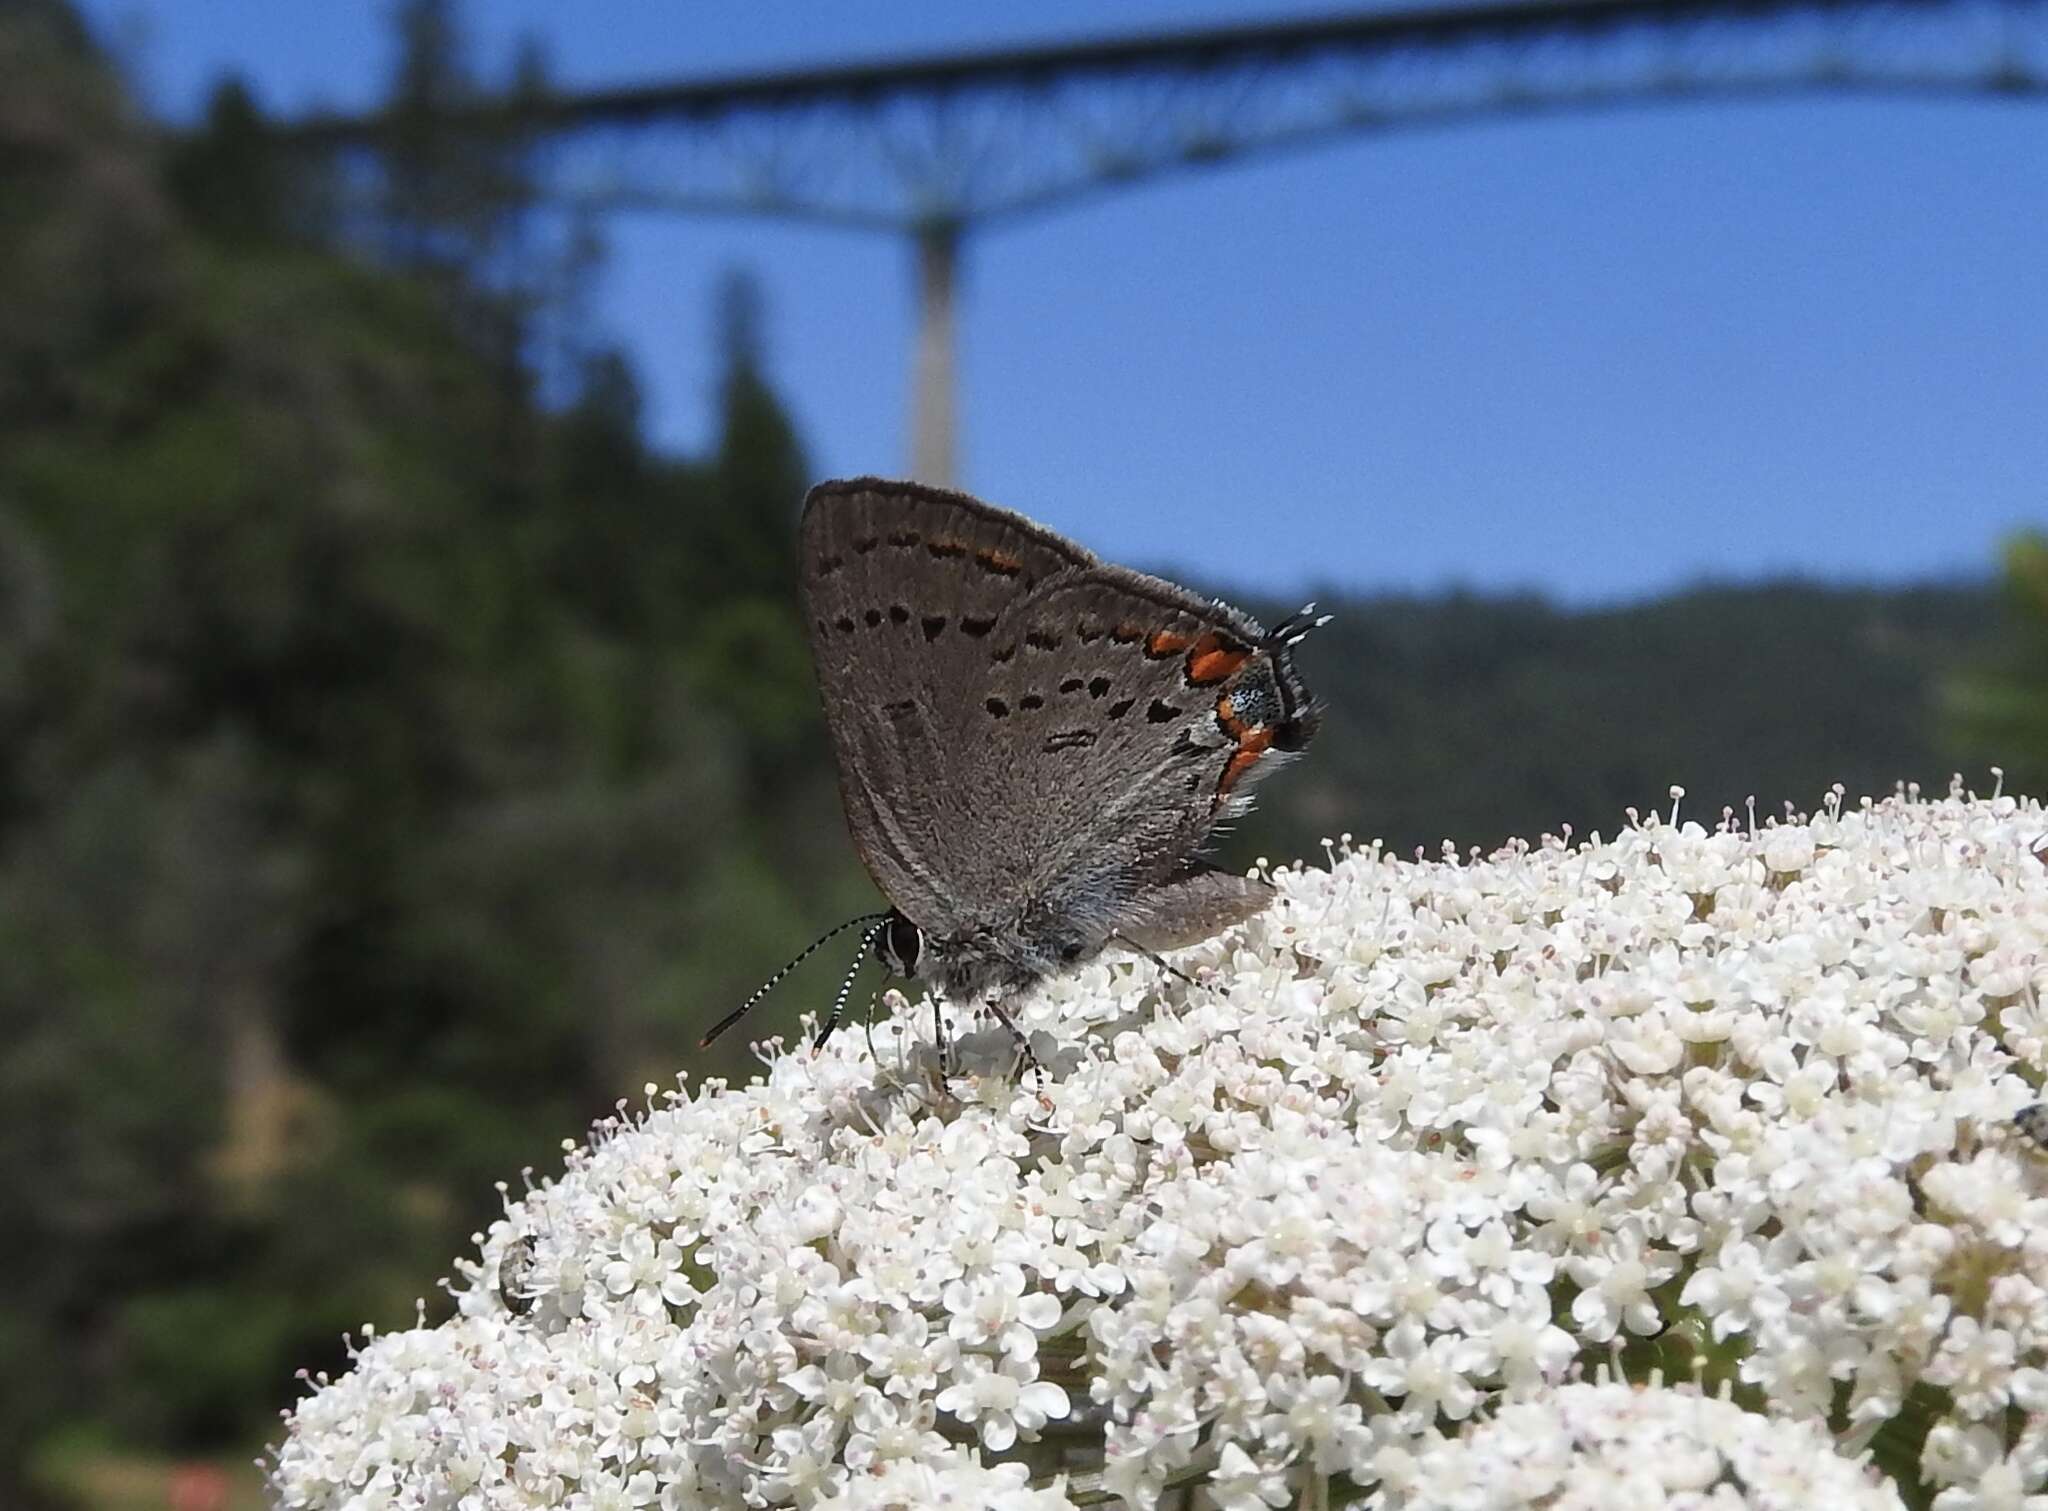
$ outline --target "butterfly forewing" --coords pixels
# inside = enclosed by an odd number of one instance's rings
[[[961,749],[962,709],[987,682],[998,620],[1051,576],[1094,565],[1092,555],[1025,519],[958,494],[911,484],[861,479],[819,486],[806,501],[801,527],[803,603],[849,824],[861,857],[884,895],[923,929],[943,938],[974,918],[987,898],[979,857],[988,852],[982,827],[995,811],[989,794],[973,790],[966,775],[972,753]]]

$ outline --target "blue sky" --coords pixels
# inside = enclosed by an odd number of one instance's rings
[[[962,331],[963,483],[1122,560],[1280,592],[1324,582],[1369,590],[1535,588],[1574,603],[1637,597],[1694,581],[1792,573],[1860,582],[1986,572],[2005,531],[2048,521],[2048,104],[1805,99],[1563,116],[1404,134],[1164,180],[991,232],[968,244]],[[641,368],[657,439],[687,450],[707,436],[714,376],[713,296],[726,268],[751,267],[769,297],[769,358],[821,475],[905,469],[911,254],[891,237],[745,221],[640,218],[615,222],[598,314]],[[740,7],[595,0],[469,0],[463,15],[485,72],[502,70],[520,33],[542,37],[563,85],[634,81],[1326,10],[1295,3],[1040,0],[1030,7],[896,0]],[[86,0],[162,113],[189,116],[222,71],[240,71],[272,112],[372,103],[392,62],[386,6],[253,0]]]

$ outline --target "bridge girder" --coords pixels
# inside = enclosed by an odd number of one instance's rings
[[[591,209],[750,214],[898,231],[987,225],[1161,173],[1363,134],[1513,116],[1669,101],[1818,91],[1901,96],[2041,96],[2048,93],[2048,7],[2039,0],[1576,0],[1393,12],[962,56],[585,93],[526,103],[521,130],[539,144],[543,191],[552,201]],[[385,125],[375,116],[302,121],[287,134],[306,143],[375,152]],[[482,130],[505,118],[485,106],[466,114]]]
[[[912,451],[920,476],[951,481],[955,454],[954,280],[961,234],[1160,174],[1360,135],[1499,118],[1650,103],[1826,92],[1904,97],[2041,97],[2048,94],[2048,0],[1511,0],[1199,30],[1173,34],[599,91],[469,109],[460,118],[478,131],[517,135],[548,202],[589,214],[625,210],[765,216],[911,233],[918,250],[919,329],[915,346]],[[376,161],[395,123],[372,116],[304,120],[285,130],[288,141],[341,154],[374,193]]]

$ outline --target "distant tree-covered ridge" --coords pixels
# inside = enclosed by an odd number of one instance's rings
[[[1303,646],[1300,663],[1329,712],[1312,754],[1265,789],[1272,824],[1256,836],[1276,856],[1302,853],[1337,829],[1407,850],[1448,840],[1490,848],[1512,835],[1616,829],[1630,806],[1668,810],[1671,785],[1686,787],[1685,810],[1707,822],[1754,797],[1766,815],[1790,801],[1810,810],[1837,780],[1852,793],[1886,793],[1900,780],[1941,787],[1961,760],[1985,758],[1954,744],[1941,717],[1943,678],[1999,640],[2001,621],[1993,594],[1982,584],[1853,589],[1792,581],[1750,586],[1703,586],[1642,604],[1569,612],[1535,598],[1446,597],[1348,602],[1319,594],[1336,618]]]

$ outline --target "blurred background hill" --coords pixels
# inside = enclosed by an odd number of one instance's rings
[[[742,270],[726,275],[714,315],[715,435],[688,456],[651,443],[635,364],[588,315],[604,245],[589,226],[541,231],[528,214],[531,146],[514,130],[486,146],[436,130],[436,108],[479,84],[446,4],[404,4],[390,103],[417,108],[373,235],[339,214],[333,184],[285,166],[254,96],[224,84],[198,131],[157,130],[85,26],[60,0],[0,4],[0,1194],[0,1506],[164,1503],[166,1479],[120,1466],[248,1457],[292,1394],[295,1368],[339,1368],[344,1330],[409,1323],[415,1299],[494,1211],[493,1190],[649,1080],[746,1072],[742,1046],[698,1056],[695,1035],[789,953],[872,897],[847,845],[792,598],[792,522],[813,470],[765,354],[763,294]],[[1269,787],[1265,810],[1229,841],[1232,858],[1306,856],[1339,830],[1405,848],[1617,826],[1682,782],[1689,813],[1925,783],[2002,760],[2010,786],[2048,787],[2048,544],[2023,536],[1980,578],[1883,588],[1790,581],[1701,586],[1653,600],[1573,610],[1538,596],[1316,594],[1338,615],[1302,658],[1332,714],[1313,756]],[[785,1030],[830,989],[828,967],[763,1009],[755,1031]],[[542,90],[546,60],[533,52],[496,88]]]

